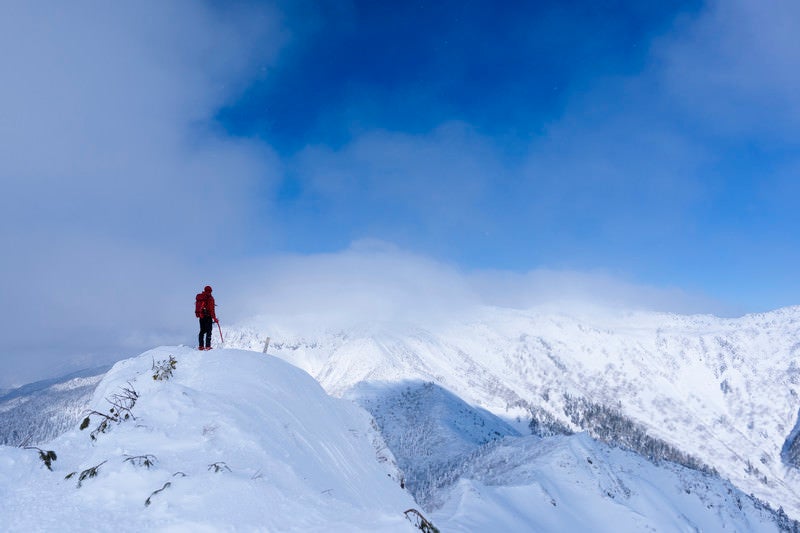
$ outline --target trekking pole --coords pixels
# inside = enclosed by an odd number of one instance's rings
[[[217,319],[216,323],[218,327],[219,335],[220,335],[221,343],[224,343],[224,340],[219,322]]]

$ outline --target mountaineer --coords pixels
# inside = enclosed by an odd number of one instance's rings
[[[198,350],[211,350],[211,340],[213,325],[214,322],[219,322],[215,313],[215,303],[211,286],[205,286],[204,291],[196,295],[196,301],[195,316],[199,318],[200,330],[198,337]]]

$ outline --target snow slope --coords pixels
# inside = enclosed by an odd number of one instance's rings
[[[509,420],[531,418],[558,431],[590,430],[583,412],[576,412],[576,405],[612,410],[646,432],[648,437],[670,446],[717,470],[724,479],[800,519],[800,481],[797,468],[784,462],[781,452],[796,423],[800,404],[800,308],[795,307],[733,319],[600,309],[566,313],[543,309],[521,310],[486,308],[474,312],[470,317],[437,324],[365,324],[343,329],[308,328],[265,317],[228,332],[228,345],[261,350],[267,335],[273,337],[269,352],[306,370],[330,393],[341,397],[361,382],[430,381],[464,400]]]
[[[504,439],[473,457],[464,467],[460,481],[450,489],[444,506],[432,515],[432,521],[444,530],[454,532],[496,531],[585,531],[614,533],[652,531],[778,531],[773,517],[731,485],[715,477],[668,463],[657,466],[632,453],[610,448],[583,434],[542,439],[532,436]]]
[[[407,486],[423,509],[443,531],[591,531],[615,533],[621,531],[776,531],[781,526],[788,530],[797,525],[775,513],[716,476],[662,460],[656,465],[636,454],[600,443],[584,433],[552,437],[520,436],[512,427],[483,409],[472,407],[443,389],[429,382],[406,382],[394,384],[362,384],[348,394],[371,412],[404,473]]]
[[[350,402],[329,397],[309,375],[278,359],[253,352],[234,350],[197,351],[186,347],[162,347],[116,364],[97,387],[91,403],[93,410],[109,414],[112,405],[106,400],[131,389],[138,394],[129,419],[110,424],[107,432],[95,432],[96,441],[90,437],[103,418],[92,414],[89,427],[82,431],[76,428],[40,447],[58,453],[51,473],[33,450],[0,446],[0,522],[2,531],[62,531],[66,530],[143,531],[410,531],[411,525],[402,514],[415,503],[399,486],[397,472],[367,414]],[[153,380],[152,365],[172,356],[177,360],[172,378],[163,381]],[[78,481],[81,474],[97,466],[97,475]]]
[[[347,395],[370,412],[403,473],[405,483],[417,502],[425,509],[437,506],[440,487],[454,481],[452,474],[464,459],[486,444],[503,437],[520,435],[514,428],[489,412],[471,407],[451,393],[430,383],[414,382],[371,384],[364,383]]]

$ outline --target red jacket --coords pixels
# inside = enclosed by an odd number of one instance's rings
[[[212,319],[216,320],[215,307],[215,302],[213,297],[211,294],[211,288],[207,286],[203,292],[196,295],[196,306],[195,313],[197,318],[201,318],[210,316]]]

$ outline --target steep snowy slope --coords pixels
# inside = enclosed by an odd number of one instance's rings
[[[347,395],[372,414],[384,438],[403,472],[405,483],[417,502],[426,509],[435,507],[438,502],[438,494],[441,487],[454,481],[453,473],[464,459],[488,443],[506,436],[518,436],[519,432],[497,417],[486,411],[471,407],[451,393],[431,383],[413,382],[363,384]]]
[[[614,312],[606,310],[568,314],[539,310],[523,311],[491,308],[477,311],[471,319],[433,325],[395,324],[371,324],[345,329],[311,332],[264,318],[229,333],[229,345],[261,350],[266,334],[272,337],[270,352],[310,372],[331,394],[342,395],[361,382],[395,382],[412,379],[434,382],[467,402],[509,419],[533,417],[540,432],[590,430],[593,434],[608,433],[591,415],[595,411],[624,418],[619,427],[641,430],[657,447],[671,447],[714,469],[745,491],[786,510],[793,517],[800,518],[800,482],[796,468],[785,465],[780,453],[796,422],[800,400],[800,307],[734,319],[638,312]]]
[[[121,421],[102,425],[106,417],[93,413],[85,430],[74,429],[40,447],[57,453],[50,472],[33,450],[0,446],[0,522],[4,531],[82,530],[119,531],[375,531],[409,531],[412,527],[402,514],[415,503],[400,487],[392,456],[385,451],[368,415],[349,401],[330,398],[309,375],[282,361],[257,353],[233,350],[196,351],[187,347],[160,348],[116,364],[99,385],[92,400],[91,408],[112,418],[119,412]],[[170,379],[154,380],[152,366],[172,357],[176,361]]]
[[[445,531],[643,531],[762,531],[791,530],[799,525],[774,512],[716,476],[662,460],[656,465],[636,454],[603,444],[583,434],[550,437],[520,436],[508,424],[484,410],[470,406],[432,383],[405,382],[394,384],[362,384],[348,394],[371,412],[404,473],[407,486],[423,509],[434,517],[434,523]]]

